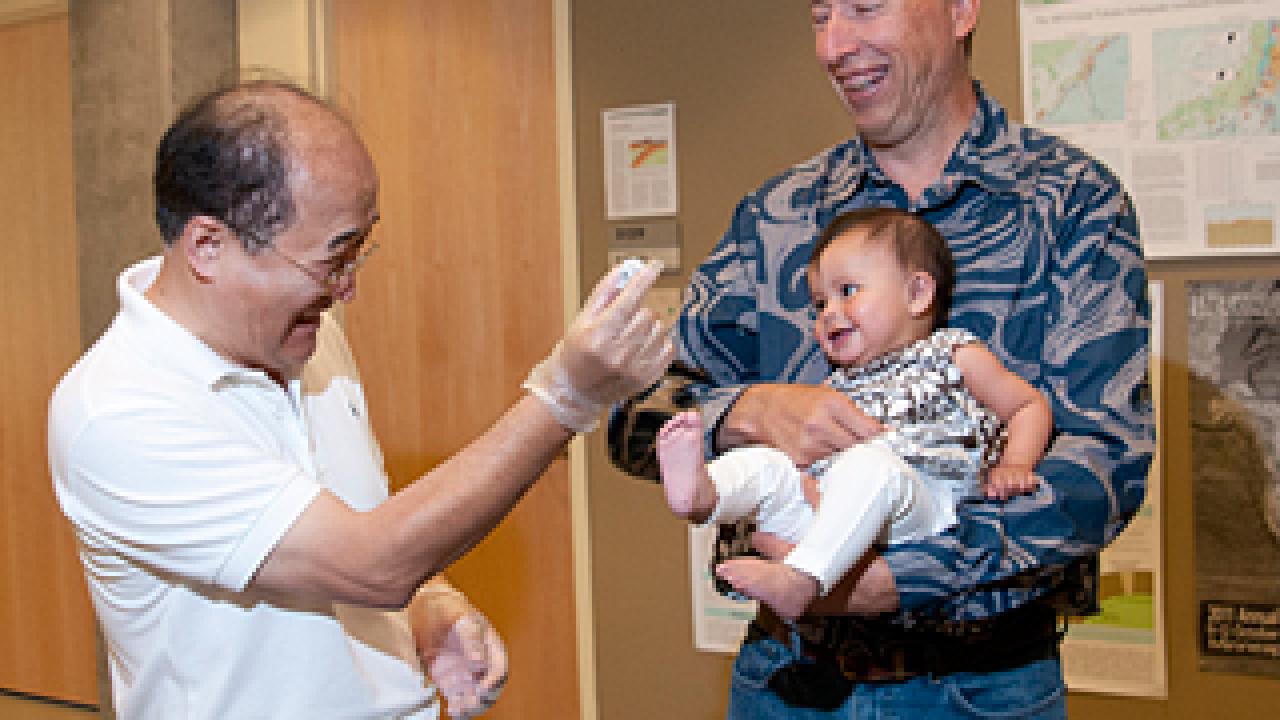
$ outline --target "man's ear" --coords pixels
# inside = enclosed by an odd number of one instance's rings
[[[219,220],[210,216],[196,215],[187,222],[177,242],[178,248],[193,274],[200,280],[207,280],[215,274],[217,263],[226,248],[226,243],[234,241],[234,234]]]
[[[969,35],[975,30],[981,8],[981,0],[949,0],[954,36],[959,39]]]
[[[907,285],[907,302],[908,308],[913,315],[921,315],[929,312],[933,304],[936,292],[936,280],[931,274],[921,271],[915,271],[910,274]]]

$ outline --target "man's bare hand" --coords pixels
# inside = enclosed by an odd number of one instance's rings
[[[835,452],[845,449],[882,431],[882,425],[864,413],[844,394],[830,387],[817,385],[762,384],[752,386],[745,391],[726,416],[717,437],[718,445],[723,449],[755,444],[773,447],[785,453],[800,467],[805,467]]]
[[[857,615],[870,616],[895,611],[899,606],[899,598],[892,573],[887,563],[877,553],[869,552],[860,560],[828,594],[817,599],[809,608],[809,613],[816,615]],[[781,561],[795,545],[770,534],[757,532],[752,534],[752,545],[770,560]]]

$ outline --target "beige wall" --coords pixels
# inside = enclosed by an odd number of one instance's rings
[[[315,92],[323,94],[328,91],[329,70],[328,55],[331,38],[329,31],[332,0],[237,0],[238,53],[240,66],[244,68],[268,68]]]

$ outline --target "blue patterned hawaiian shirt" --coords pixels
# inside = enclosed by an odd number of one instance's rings
[[[775,177],[740,202],[727,232],[694,274],[677,328],[682,360],[707,371],[713,380],[697,393],[710,439],[721,418],[744,387],[756,383],[821,383],[831,370],[813,335],[814,314],[804,276],[812,245],[822,228],[842,211],[869,206],[892,206],[918,213],[947,237],[958,268],[950,326],[973,331],[1008,366],[1050,397],[1055,421],[1055,439],[1037,471],[1047,481],[1040,491],[1003,502],[975,499],[958,508],[959,524],[941,534],[883,549],[899,590],[903,615],[951,620],[984,618],[1083,581],[1083,565],[1122,529],[1141,504],[1155,438],[1147,374],[1149,312],[1146,277],[1133,205],[1115,175],[1088,154],[1038,130],[1008,122],[1004,109],[975,84],[979,108],[937,181],[914,200],[884,174],[859,138],[833,147]]]

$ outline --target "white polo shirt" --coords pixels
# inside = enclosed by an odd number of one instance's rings
[[[320,329],[316,354],[287,392],[262,373],[229,363],[151,304],[142,294],[154,280],[163,260],[157,256],[126,270],[117,281],[122,308],[107,331],[65,376],[51,399],[50,462],[58,501],[75,528],[91,594],[107,643],[115,706],[120,717],[163,720],[249,718],[436,718],[439,712],[434,692],[425,682],[404,614],[264,594],[245,588],[270,551],[323,487],[358,510],[369,510],[387,497],[387,482],[351,354],[337,323],[328,317]]]

